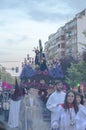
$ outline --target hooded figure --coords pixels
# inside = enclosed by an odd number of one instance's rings
[[[20,104],[24,94],[24,90],[23,89],[19,87],[17,80],[17,78],[15,78],[15,90],[9,101],[10,103],[10,109],[9,114],[8,125],[10,128],[14,128],[18,127],[19,123],[19,118]]]
[[[20,100],[23,95],[24,97],[25,92],[23,88],[21,88],[18,84],[17,78],[15,78],[15,90],[11,97],[12,100],[16,101]]]

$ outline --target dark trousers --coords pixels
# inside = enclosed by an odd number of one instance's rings
[[[9,110],[4,110],[4,119],[7,123],[8,122],[9,114]]]

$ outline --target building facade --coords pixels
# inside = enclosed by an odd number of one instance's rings
[[[84,49],[85,49],[86,45],[86,9],[83,10],[83,11],[75,15],[75,17],[64,25],[64,26],[59,28],[56,33],[52,34],[48,37],[48,41],[45,44],[45,50],[46,58],[49,60],[51,60],[55,58],[65,58],[63,57],[68,56],[70,55],[74,57],[75,58],[77,58],[81,56]]]

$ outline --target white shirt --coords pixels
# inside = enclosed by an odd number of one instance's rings
[[[52,120],[55,114],[56,109],[58,105],[64,103],[65,95],[66,94],[62,91],[60,92],[56,91],[52,93],[49,97],[46,104],[47,109],[51,111],[51,123],[52,121]]]

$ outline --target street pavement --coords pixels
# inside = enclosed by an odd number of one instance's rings
[[[18,130],[18,128],[9,128],[7,121],[5,121],[5,119],[4,114],[0,114],[0,121],[1,121],[5,124],[6,130]]]
[[[41,130],[50,130],[50,112],[46,109],[46,106],[45,103],[41,100],[39,98],[36,98],[36,101],[38,103],[37,109],[36,109],[33,111],[33,115],[34,113],[38,113],[39,116],[40,124],[37,124],[37,127],[39,125],[42,126],[42,129]],[[6,126],[6,130],[20,130],[18,128],[9,128],[7,121],[5,121],[6,118],[5,118],[7,115],[9,115],[9,114],[7,114],[6,112],[2,112],[2,113],[0,113],[0,121],[2,121],[5,125]],[[35,90],[33,91],[34,95],[36,95],[35,97],[37,96],[38,97],[38,96]],[[33,130],[36,130],[34,127]],[[38,130],[40,130],[39,128]],[[34,91],[35,91],[35,92]],[[24,130],[25,130],[25,129]]]
[[[43,125],[45,125],[42,127],[46,126],[45,129],[46,130],[50,130],[50,117],[48,113],[47,113],[46,109],[43,109],[42,113],[43,117],[43,123],[44,121]],[[4,111],[1,115],[0,113],[0,121],[1,121],[5,124],[6,130],[20,130],[17,128],[10,128],[8,125],[7,121],[5,121]],[[49,116],[49,118],[47,117]],[[34,130],[35,130],[35,129],[34,128]]]

